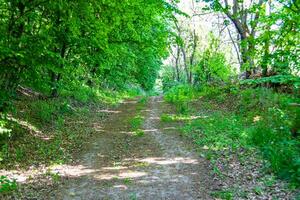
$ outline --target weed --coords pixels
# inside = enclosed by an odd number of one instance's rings
[[[142,105],[145,105],[148,101],[148,96],[144,96],[138,100],[138,103]]]
[[[130,196],[130,200],[137,200],[138,198],[137,199],[137,194],[135,193],[131,193]]]
[[[0,153],[0,162],[7,160],[9,157],[9,147],[7,143],[3,145],[1,150]]]
[[[141,127],[142,123],[143,123],[143,119],[144,119],[142,116],[138,115],[136,116],[132,119],[130,121],[130,126],[132,130],[136,130]]]
[[[11,180],[5,176],[0,176],[0,193],[7,193],[12,191],[17,190],[17,185],[16,180]]]
[[[57,110],[57,107],[55,103],[50,101],[47,101],[39,100],[37,101],[32,103],[31,106],[31,110],[33,115],[39,120],[43,123],[47,123],[51,122],[54,118],[55,111]]]
[[[133,183],[133,180],[130,178],[125,178],[123,181],[123,182],[125,185],[129,185]]]
[[[233,192],[230,190],[225,190],[221,191],[217,191],[212,193],[212,194],[214,197],[226,200],[232,200],[233,198]]]
[[[25,154],[22,148],[16,148],[15,152],[16,150],[15,154],[16,152],[16,160],[18,161],[22,161],[24,159],[25,155]]]
[[[160,118],[161,121],[164,122],[169,122],[173,121],[173,120],[172,116],[171,116],[167,114],[162,114]]]
[[[256,186],[255,188],[254,186],[254,192],[259,195],[262,195],[263,191],[263,190],[260,186]]]
[[[210,98],[203,98],[208,102],[203,102],[203,105],[208,105],[213,103],[208,99],[213,98],[215,103],[234,102],[237,106],[238,110],[220,112],[216,111],[208,115],[208,117],[198,120],[189,121],[183,128],[183,135],[192,138],[195,143],[201,147],[207,146],[206,156],[209,160],[214,158],[214,152],[227,149],[235,150],[242,148],[254,147],[261,152],[264,158],[268,161],[266,166],[281,178],[288,179],[294,184],[299,186],[300,182],[300,139],[292,135],[291,130],[294,129],[299,130],[298,126],[300,109],[296,108],[290,109],[288,105],[291,102],[299,102],[299,99],[286,95],[275,93],[271,90],[264,88],[242,90],[232,99],[223,94],[222,96],[216,96],[221,90],[218,88],[203,87],[198,94],[191,90],[187,90],[193,94],[185,94],[185,97],[195,97],[195,94],[200,95],[205,95]],[[175,88],[166,98],[170,102],[176,105],[179,93]],[[160,117],[162,121],[173,121],[175,117],[164,114]],[[210,106],[205,106],[205,109],[214,109]],[[175,90],[178,94],[173,94]]]
[[[143,134],[145,134],[143,130],[139,129],[135,131],[134,131],[133,135],[137,137],[141,137],[145,135]]]

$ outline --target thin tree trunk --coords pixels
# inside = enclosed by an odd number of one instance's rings
[[[51,80],[52,86],[51,93],[51,97],[58,97],[58,86],[59,86],[58,84],[61,78],[62,78],[62,74],[61,73],[57,73],[56,75],[56,73],[52,71],[51,74]],[[62,59],[62,61],[65,57],[66,51],[67,51],[67,47],[66,43],[63,43],[60,53],[60,55]],[[65,68],[64,67],[63,62],[60,66],[61,69]]]
[[[232,42],[236,53],[240,68],[242,67],[242,62],[240,57],[240,53],[238,48],[233,38],[229,28],[227,26],[228,33]]]
[[[186,73],[187,83],[190,83],[189,71],[187,62],[186,53],[183,47],[181,47],[181,49],[183,56],[183,60],[185,72]]]
[[[194,59],[196,51],[198,39],[198,37],[197,37],[195,29],[193,31],[193,44],[192,53],[190,59],[190,71],[189,78],[191,85],[193,82],[193,74],[192,70],[194,63]]]
[[[180,82],[180,78],[179,65],[180,54],[180,50],[178,46],[177,47],[177,54],[175,59],[175,63],[176,75],[177,81]]]

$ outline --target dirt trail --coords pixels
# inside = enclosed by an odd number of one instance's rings
[[[147,199],[151,200],[162,199],[212,199],[209,195],[210,180],[206,163],[193,152],[187,149],[187,144],[176,135],[176,130],[171,127],[165,127],[160,122],[160,115],[164,108],[164,104],[160,97],[152,97],[145,108],[141,111],[145,117],[145,122],[143,126],[145,135],[141,137],[134,137],[131,133],[128,121],[134,117],[137,113],[137,102],[133,100],[125,102],[116,110],[110,111],[112,114],[109,119],[102,124],[97,125],[99,133],[99,137],[89,144],[78,163],[71,166],[58,167],[54,170],[63,175],[63,184],[55,191],[51,194],[51,199]]]

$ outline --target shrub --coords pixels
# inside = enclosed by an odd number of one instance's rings
[[[295,138],[291,135],[290,128],[290,122],[292,119],[283,111],[279,109],[269,109],[269,112],[264,113],[260,121],[256,123],[251,127],[249,135],[254,145],[258,146],[261,150],[264,156],[269,162],[270,168],[278,175],[283,178],[293,180],[291,182],[300,183],[300,142],[299,138]]]
[[[39,100],[37,101],[33,101],[35,102],[31,103],[31,107],[32,115],[43,123],[48,123],[50,122],[54,119],[54,115],[58,108],[57,107],[56,102],[50,101]]]
[[[209,85],[205,85],[199,88],[199,94],[200,96],[204,96],[208,98],[215,98],[222,94],[224,91],[223,92],[222,88]]]
[[[177,112],[181,113],[182,114],[186,114],[190,109],[188,103],[196,97],[196,92],[191,86],[187,85],[179,85],[177,86],[172,88],[166,92],[164,98],[166,101],[175,105]]]
[[[286,94],[277,93],[270,89],[264,88],[258,88],[254,89],[247,89],[236,92],[234,96],[229,96],[223,95],[221,100],[237,104],[237,110],[228,111],[220,113],[214,112],[204,119],[193,121],[184,127],[184,132],[188,137],[192,137],[196,144],[203,146],[208,146],[209,149],[224,149],[228,148],[233,149],[241,147],[245,148],[249,146],[255,147],[260,151],[267,162],[266,168],[272,171],[282,178],[288,179],[298,187],[300,184],[300,144],[299,129],[299,120],[300,108],[288,106],[291,102],[295,103],[299,103],[299,99]],[[218,100],[213,103],[220,103],[220,94],[223,94],[222,89],[210,87],[201,87],[198,94],[211,98],[204,98],[211,104],[211,99]],[[162,116],[162,120],[169,121],[168,116]]]

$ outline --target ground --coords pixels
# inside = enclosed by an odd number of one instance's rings
[[[143,128],[145,135],[141,137],[134,137],[131,133],[128,121],[136,115],[136,101],[133,100],[124,102],[118,110],[110,111],[114,113],[101,127],[101,133],[97,139],[90,145],[89,150],[82,155],[82,159],[75,165],[56,169],[59,173],[68,178],[64,182],[64,184],[53,193],[53,199],[210,199],[207,188],[209,185],[208,171],[204,161],[195,154],[186,148],[184,142],[178,139],[176,135],[164,134],[164,127],[160,125],[161,98],[152,97],[145,109],[141,110],[145,118]]]
[[[145,106],[137,106],[138,100],[130,100],[124,101],[121,105],[114,109],[106,110],[95,110],[95,112],[105,112],[110,114],[107,120],[96,122],[92,120],[90,126],[94,126],[94,136],[83,144],[84,149],[74,162],[67,165],[56,165],[47,170],[53,180],[57,175],[58,183],[50,185],[45,188],[41,186],[35,188],[34,194],[30,195],[38,199],[213,199],[210,195],[212,185],[208,163],[190,148],[190,143],[181,138],[176,127],[170,127],[160,122],[160,116],[165,107],[161,97],[151,97]],[[144,117],[144,122],[141,128],[144,132],[144,136],[134,136],[129,121],[139,113]],[[19,198],[26,198],[26,194]]]
[[[13,196],[5,195],[4,199],[127,199],[228,199],[275,199],[293,199],[287,190],[282,190],[285,184],[274,185],[265,191],[258,191],[259,179],[262,175],[256,160],[250,155],[246,166],[235,159],[237,155],[233,154],[231,159],[220,156],[220,163],[214,163],[223,175],[218,177],[214,172],[213,165],[203,156],[204,150],[199,149],[190,139],[183,137],[180,128],[183,122],[176,122],[164,123],[161,119],[162,114],[175,112],[172,107],[163,101],[163,97],[150,97],[147,102],[141,103],[140,98],[123,101],[118,107],[108,109],[101,107],[93,109],[88,113],[89,119],[82,115],[83,128],[91,132],[89,139],[83,140],[72,162],[62,165],[57,165],[43,168],[43,170],[31,169],[22,172],[18,171],[4,172],[21,182],[19,192]],[[136,135],[132,127],[131,120],[140,115],[144,118],[140,128],[144,134]],[[238,187],[238,196],[234,197],[227,191]],[[104,120],[102,115],[109,116]]]

